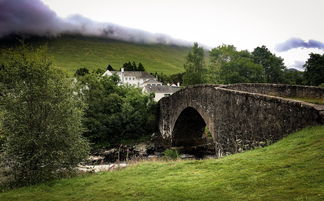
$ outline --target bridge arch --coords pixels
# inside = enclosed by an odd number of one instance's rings
[[[207,145],[208,137],[209,137],[207,132],[206,127],[210,130],[208,123],[209,123],[208,117],[203,113],[194,108],[189,106],[183,109],[177,116],[177,118],[172,127],[172,146],[177,147],[181,147],[187,152],[191,150],[195,147],[196,150],[198,146],[202,148]]]

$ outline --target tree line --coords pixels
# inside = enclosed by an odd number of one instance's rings
[[[195,42],[187,56],[184,66],[186,72],[171,75],[157,74],[157,75],[162,81],[169,82],[180,82],[184,85],[189,85],[206,83],[215,84],[249,83],[277,83],[297,85],[309,85],[318,86],[324,83],[324,53],[323,55],[311,53],[309,58],[303,66],[305,71],[303,72],[293,69],[289,69],[285,66],[282,58],[275,55],[265,46],[257,47],[251,52],[244,50],[238,51],[234,45],[222,45],[212,49],[208,52],[209,56],[209,64],[205,63],[206,51]]]

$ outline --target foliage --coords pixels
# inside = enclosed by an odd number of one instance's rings
[[[324,54],[320,55],[321,54],[317,54],[311,53],[309,58],[306,62],[304,66],[305,70],[305,72],[304,72],[306,84],[317,86],[323,83],[324,83]]]
[[[210,63],[208,71],[208,82],[211,83],[222,84],[239,83],[243,83],[264,82],[264,71],[261,65],[256,64],[253,62],[252,55],[247,51],[237,51],[233,45],[223,45],[213,49],[209,52],[210,56]]]
[[[270,52],[266,46],[262,46],[254,49],[252,53],[254,62],[263,66],[265,73],[265,81],[269,83],[283,83],[284,79],[283,70],[286,68],[281,57],[277,57],[277,56]]]
[[[171,149],[166,149],[163,153],[164,157],[167,159],[175,160],[176,159],[179,157],[179,154],[177,150]]]
[[[95,74],[90,74],[80,78],[79,78],[80,86],[84,99],[88,106],[85,112],[84,124],[87,129],[84,135],[93,143],[93,148],[107,147],[121,143],[124,140],[139,138],[153,133],[155,129],[155,113],[156,107],[152,95],[143,95],[140,89],[127,86],[117,86],[119,79],[117,75],[108,77]]]
[[[22,201],[31,200],[35,201],[48,200],[97,200],[114,200],[119,201],[130,200],[198,200],[228,201],[239,200],[258,201],[262,200],[273,201],[323,200],[324,186],[323,180],[324,176],[323,158],[324,140],[324,126],[319,126],[304,129],[283,139],[277,143],[267,147],[228,156],[219,159],[158,162],[146,162],[137,164],[120,171],[106,172],[52,182],[27,188],[18,189],[0,194],[0,200],[4,201],[11,200]]]
[[[220,71],[223,65],[232,60],[236,57],[236,48],[232,45],[224,45],[220,46],[216,47],[218,48],[214,48],[209,52],[210,58],[210,62],[208,70],[207,78],[209,83],[215,83],[217,84],[222,82],[220,76]]]
[[[51,68],[51,62],[48,57],[46,52],[46,48],[34,48],[23,45],[16,50],[9,50],[5,53],[8,58],[5,62],[1,64],[2,68],[0,72],[0,90],[2,94],[0,98],[0,111],[4,111],[3,122],[3,133],[5,137],[1,159],[1,167],[7,169],[13,186],[28,185],[52,179],[58,177],[60,173],[70,171],[82,160],[88,155],[88,145],[85,139],[81,135],[83,130],[81,125],[81,121],[83,113],[82,108],[83,104],[74,93],[73,85],[72,81],[61,72]]]
[[[284,79],[284,83],[292,85],[301,85],[305,84],[304,76],[304,72],[299,71],[294,69],[285,69],[283,73]]]
[[[165,84],[176,84],[178,83],[182,85],[183,81],[183,77],[185,73],[178,73],[169,75],[162,73],[153,73],[155,74],[151,74],[156,77],[157,77],[159,81]]]
[[[137,67],[136,63],[134,61],[132,62],[129,61],[129,62],[123,64],[123,67],[125,71],[145,71],[145,69],[142,63],[139,63]]]
[[[200,84],[204,83],[204,77],[203,73],[204,63],[204,51],[202,47],[199,47],[198,43],[194,43],[194,44],[191,50],[188,54],[186,58],[186,63],[184,64],[185,72],[184,76],[183,77],[183,84],[185,85],[189,85]]]
[[[85,74],[89,74],[89,70],[86,68],[80,68],[76,70],[75,75],[76,76],[84,76]]]

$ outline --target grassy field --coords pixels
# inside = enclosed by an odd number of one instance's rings
[[[150,200],[154,201],[185,200],[208,200],[213,201],[256,200],[279,201],[324,200],[324,126],[317,126],[299,131],[268,147],[229,156],[219,159],[166,162],[143,162],[119,171],[101,173],[50,182],[45,184],[22,188],[0,194],[0,200],[4,201],[9,200],[43,200],[118,200],[122,201],[129,200]]]
[[[184,71],[184,66],[185,58],[191,47],[185,47],[162,45],[153,45],[137,44],[101,38],[95,37],[87,37],[76,35],[64,35],[56,38],[34,37],[25,39],[25,43],[40,44],[47,44],[48,46],[50,55],[53,56],[54,65],[59,67],[70,73],[74,73],[76,69],[83,67],[93,70],[100,68],[103,69],[110,63],[114,68],[119,70],[123,63],[130,61],[141,62],[147,71],[152,73],[157,72],[168,74],[178,73]],[[0,50],[17,44],[17,40],[10,38],[4,38],[0,40]]]

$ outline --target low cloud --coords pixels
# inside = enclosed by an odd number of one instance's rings
[[[99,36],[113,39],[126,41],[130,42],[150,44],[153,43],[159,44],[180,45],[188,46],[192,44],[189,42],[175,39],[169,36],[162,34],[155,34],[136,29],[133,29],[110,23],[99,23],[80,15],[74,15],[67,18],[59,18],[56,13],[39,0],[0,0],[0,37],[13,33],[18,34],[32,34],[42,36],[55,36],[66,33],[75,33],[90,36]]]
[[[323,43],[319,41],[313,40],[305,41],[299,38],[292,38],[284,42],[279,44],[275,47],[276,51],[280,52],[284,52],[290,50],[290,49],[299,48],[315,48],[319,49],[324,50],[324,43]]]

